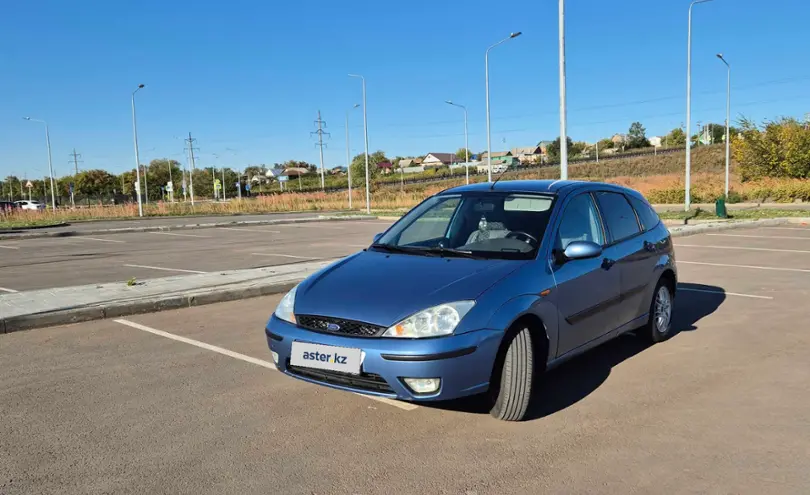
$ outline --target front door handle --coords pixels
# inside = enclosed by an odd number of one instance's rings
[[[616,262],[613,260],[608,258],[604,258],[602,262],[602,263],[601,267],[606,270],[610,269]]]

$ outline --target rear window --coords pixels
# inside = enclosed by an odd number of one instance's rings
[[[640,232],[638,223],[635,212],[626,198],[623,194],[610,192],[597,192],[596,195],[602,216],[603,217],[614,242],[630,237]]]
[[[660,222],[660,218],[650,205],[645,201],[639,199],[632,196],[627,196],[630,202],[637,213],[640,221],[644,230],[649,230],[655,227]]]

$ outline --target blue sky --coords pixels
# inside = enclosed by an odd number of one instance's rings
[[[49,121],[56,175],[70,173],[69,154],[74,147],[84,156],[80,168],[105,168],[116,173],[134,166],[129,95],[140,82],[147,85],[137,96],[141,162],[167,156],[184,161],[182,138],[192,131],[201,153],[199,165],[244,166],[295,159],[319,163],[311,132],[319,109],[332,134],[324,154],[327,167],[345,163],[345,112],[361,99],[360,81],[346,76],[350,72],[366,75],[370,150],[383,149],[391,156],[455,150],[464,144],[462,111],[442,103],[449,98],[469,108],[470,147],[476,152],[485,149],[484,54],[486,47],[516,30],[524,35],[494,49],[489,56],[493,149],[528,145],[558,136],[557,1],[545,0],[371,2],[358,0],[289,2],[201,1],[192,3],[168,1],[30,0],[6,4],[0,24],[0,175],[41,176],[48,172],[42,125],[21,120],[26,115]],[[650,135],[662,134],[685,121],[685,89],[687,0],[625,0],[614,2],[577,0],[566,3],[569,133],[575,140],[592,140],[625,131],[634,120],[642,121]],[[810,5],[803,1],[716,0],[695,7],[693,25],[693,131],[697,121],[723,122],[725,107],[725,67],[714,55],[722,51],[732,65],[732,118],[740,114],[757,119],[786,115],[802,117],[810,110],[810,39],[805,34]],[[351,155],[362,151],[362,112],[358,109],[351,113]]]

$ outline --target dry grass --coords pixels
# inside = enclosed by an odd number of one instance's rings
[[[596,180],[619,184],[639,191],[654,203],[682,203],[684,198],[684,156],[681,152],[653,157],[649,156],[572,165],[569,170],[570,179]],[[333,193],[314,192],[306,193],[288,193],[219,203],[198,201],[193,208],[189,203],[169,203],[161,202],[144,205],[144,216],[226,215],[283,212],[308,212],[349,210],[348,196],[346,191]],[[138,218],[137,204],[128,204],[41,212],[21,211],[8,215],[0,215],[0,227],[14,227],[65,222],[133,218]],[[736,201],[763,201],[790,202],[797,198],[810,202],[810,181],[793,179],[767,179],[755,182],[740,183],[735,174],[736,164],[732,163],[732,175],[731,188]],[[724,157],[722,145],[696,148],[692,162],[693,168],[691,197],[693,202],[711,202],[722,194],[724,181],[723,177]],[[447,188],[464,184],[464,177],[439,182],[407,185],[401,193],[398,186],[377,187],[372,193],[372,207],[376,210],[401,210],[410,208],[427,197]],[[555,179],[559,177],[559,167],[549,167],[535,170],[509,172],[502,180],[525,179]],[[365,205],[365,191],[356,188],[353,192],[353,209],[361,212]],[[485,175],[470,176],[473,183],[487,180]]]

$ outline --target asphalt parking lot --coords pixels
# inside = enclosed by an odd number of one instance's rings
[[[666,342],[650,347],[627,335],[588,353],[547,374],[534,397],[528,422],[496,422],[473,399],[428,407],[359,396],[297,381],[275,372],[262,329],[279,296],[2,335],[0,343],[0,493],[465,493],[806,493],[810,484],[810,336],[808,329],[810,286],[810,227],[790,226],[726,231],[675,239],[680,279],[674,318],[679,333]],[[375,228],[364,222],[369,231],[355,234],[368,240]]]
[[[128,280],[133,277],[138,280],[175,275],[267,266],[342,257],[367,247],[375,234],[386,229],[393,222],[378,220],[330,221],[271,225],[241,226],[171,231],[13,240],[0,240],[0,293]]]

